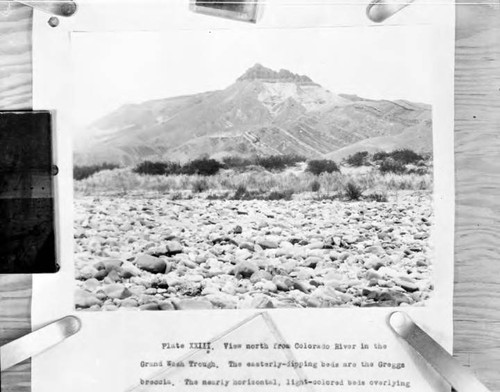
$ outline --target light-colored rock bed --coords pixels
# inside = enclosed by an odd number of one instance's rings
[[[75,202],[75,272],[78,286],[75,298],[77,309],[96,310],[156,310],[312,307],[422,306],[432,293],[432,255],[429,238],[433,219],[431,197],[428,192],[400,192],[388,202],[363,202],[298,200],[284,201],[261,201],[206,200],[202,197],[174,202],[162,197],[76,197]]]

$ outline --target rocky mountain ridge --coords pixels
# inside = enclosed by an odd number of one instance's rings
[[[258,63],[252,67],[247,70],[242,76],[237,79],[237,81],[252,80],[260,80],[270,82],[281,82],[303,84],[311,84],[316,85],[308,76],[296,74],[285,69],[277,71],[267,68]]]
[[[246,156],[257,155],[297,154],[312,158],[320,158],[357,144],[361,146],[382,137],[387,145],[405,148],[409,143],[415,151],[432,152],[432,139],[431,106],[405,101],[371,100],[351,95],[336,95],[304,75],[299,75],[286,70],[274,71],[257,63],[225,89],[197,94],[149,101],[139,104],[124,106],[97,121],[88,131],[88,140],[75,146],[74,160],[77,165],[110,162],[129,166],[145,160],[157,160],[186,161],[203,155],[218,158],[230,155]]]

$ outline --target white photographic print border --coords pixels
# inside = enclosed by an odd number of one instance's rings
[[[129,362],[138,358],[137,353],[151,348],[156,337],[166,334],[174,341],[192,338],[207,339],[227,329],[255,311],[249,310],[200,311],[175,312],[78,312],[84,326],[80,336],[75,336],[71,347],[63,346],[33,360],[33,391],[46,391],[48,383],[43,383],[55,363],[67,365],[60,359],[78,351],[79,363],[92,374],[92,381],[85,373],[86,378],[68,363],[68,367],[52,385],[52,390],[64,390],[71,384],[88,391],[89,381],[99,383],[97,390],[110,390],[122,385],[131,385],[134,371]],[[34,27],[34,108],[55,110],[59,175],[57,181],[59,225],[62,268],[56,275],[35,277],[33,284],[32,322],[35,327],[74,312],[73,295],[74,286],[73,249],[72,151],[71,139],[66,129],[71,124],[72,88],[71,31],[107,30],[105,12],[85,21],[87,13],[83,8],[80,20],[63,20],[58,30],[48,27],[46,15],[35,12]],[[450,350],[452,345],[453,240],[454,226],[453,106],[453,74],[454,10],[440,6],[433,12],[426,11],[420,14],[419,24],[431,24],[434,36],[439,38],[434,41],[433,82],[436,87],[436,100],[433,104],[434,153],[435,175],[434,206],[436,225],[433,235],[436,239],[435,292],[428,306],[404,310],[438,341]],[[365,335],[368,340],[377,338],[391,343],[390,356],[415,359],[396,342],[385,324],[386,317],[395,308],[373,309],[308,309],[296,310],[272,309],[268,311],[288,341],[308,340],[313,335],[321,342],[333,334],[341,339]],[[422,368],[413,373],[415,390],[430,391],[440,390],[435,380],[420,380]],[[153,15],[147,24],[140,17],[135,28],[128,15],[126,29],[165,29]],[[134,334],[136,340],[126,347],[119,343],[134,331],[141,331],[148,325],[148,336]],[[202,15],[193,14],[202,25],[223,28],[219,18],[207,18],[215,22],[207,22]],[[113,367],[95,367],[96,352],[100,361],[113,362]],[[110,22],[110,29],[115,31],[123,26],[119,18]],[[274,23],[274,16],[271,12],[267,23],[264,18],[262,28]],[[110,324],[115,326],[113,336],[100,333],[109,329]],[[401,12],[391,23],[404,21],[405,14]],[[110,375],[123,375],[124,380],[108,380]],[[161,7],[155,14],[165,16],[167,11]],[[339,25],[343,26],[348,22],[339,14]],[[204,330],[195,327],[203,320]],[[148,13],[142,6],[136,13]],[[240,23],[243,29],[254,25]],[[335,19],[329,19],[328,24],[336,24]],[[130,369],[130,374],[124,374],[124,369]],[[333,11],[327,11],[330,18]]]

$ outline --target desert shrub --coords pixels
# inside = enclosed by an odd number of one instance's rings
[[[140,163],[133,169],[134,173],[149,175],[165,175],[166,165],[166,163],[162,162],[145,161]]]
[[[209,185],[207,181],[204,179],[198,179],[200,180],[195,180],[192,185],[192,192],[195,193],[200,193],[205,191],[209,189]]]
[[[288,190],[280,191],[273,191],[268,195],[266,199],[271,201],[276,200],[291,200],[294,193],[295,192],[291,189],[286,189]]]
[[[428,174],[428,168],[425,166],[419,166],[421,165],[415,167],[411,167],[407,169],[407,173],[410,174],[423,175]]]
[[[321,187],[321,183],[319,181],[315,180],[311,183],[310,187],[313,192],[317,192],[319,191]]]
[[[390,154],[386,152],[382,151],[380,151],[373,154],[373,160],[376,161],[382,161],[390,157]]]
[[[182,172],[182,167],[179,163],[173,162],[166,162],[166,163],[165,175],[174,175],[181,174]]]
[[[270,171],[281,171],[288,167],[296,165],[297,163],[305,161],[304,157],[296,155],[274,155],[266,157],[259,157],[256,162],[256,164]]]
[[[136,173],[146,175],[173,175],[181,173],[181,165],[177,163],[173,162],[159,162],[145,161],[138,164],[133,170]]]
[[[232,199],[237,200],[242,200],[246,197],[248,193],[247,188],[243,185],[239,185],[234,194],[232,198]]]
[[[151,183],[150,186],[151,190],[154,190],[161,193],[168,193],[171,189],[171,184],[168,182],[163,181],[159,181],[155,183]],[[158,178],[162,178],[160,177],[155,177]]]
[[[227,156],[229,157],[224,157],[222,161],[224,166],[226,169],[237,168],[244,168],[256,164],[256,158],[244,158],[236,156]]]
[[[384,174],[383,179],[381,179],[380,185],[382,185],[389,190],[431,190],[433,185],[433,179],[432,175],[428,174],[422,175],[423,176],[412,174],[414,175],[406,174]]]
[[[211,193],[206,196],[206,200],[227,200],[229,197],[229,192],[225,192],[220,194],[215,193]]]
[[[392,158],[395,161],[400,163],[404,165],[411,164],[418,164],[422,161],[429,160],[431,156],[428,154],[419,154],[409,149],[398,149],[389,153],[385,152],[378,152],[373,155],[373,160],[379,162],[387,160],[388,158]]]
[[[110,163],[102,163],[102,164],[83,166],[74,166],[73,171],[73,178],[77,181],[85,179],[89,177],[98,172],[105,170],[112,170],[120,167],[119,165]]]
[[[406,165],[406,164],[415,163],[420,161],[423,160],[423,156],[409,149],[400,149],[394,151],[390,153],[390,156],[396,161]]]
[[[329,201],[334,201],[338,199],[340,195],[336,194],[330,194],[326,195],[324,194],[322,195],[318,195],[314,196],[313,200],[316,201],[320,202]]]
[[[427,190],[431,189],[431,181],[428,180],[424,177],[428,176],[432,178],[432,176],[426,175],[425,175],[420,178],[420,181],[417,182],[415,187],[419,190]]]
[[[366,151],[360,151],[346,158],[346,163],[351,166],[355,167],[366,166],[368,163],[368,152]]]
[[[307,161],[305,160],[307,159],[303,156],[294,154],[286,154],[282,156],[282,158],[287,166],[293,166],[297,164],[298,163]]]
[[[258,165],[263,167],[267,170],[274,171],[280,171],[285,169],[286,165],[284,161],[282,160],[280,156],[271,156],[267,157],[262,157],[258,159],[257,163]]]
[[[387,202],[388,200],[387,194],[384,192],[373,192],[366,196],[369,201],[380,202]]]
[[[183,199],[183,195],[182,192],[176,192],[170,195],[170,200],[175,201],[175,200],[179,200]]]
[[[316,179],[320,185],[320,191],[314,194],[318,196],[323,195],[337,194],[339,198],[344,197],[344,186],[349,180],[353,180],[364,190],[380,189],[389,191],[400,190],[433,190],[433,177],[431,172],[424,175],[410,174],[381,173],[378,169],[361,173],[343,174],[338,172],[326,173],[316,176],[311,173],[269,172],[263,170],[259,172],[250,171],[238,172],[221,171],[216,176],[206,177],[191,175],[177,175],[159,176],[143,175],[133,172],[131,168],[121,168],[112,170],[105,170],[81,181],[74,181],[73,185],[76,193],[86,195],[110,192],[137,191],[143,192],[152,191],[168,192],[170,196],[176,192],[182,192],[183,199],[190,195],[197,195],[191,192],[195,180],[206,179],[209,184],[209,191],[204,194],[230,192],[229,198],[233,197],[239,186],[244,185],[243,195],[248,188],[248,194],[243,198],[247,200],[261,199],[272,190],[282,191],[288,189],[293,189],[295,194],[306,192],[311,192],[312,184]],[[429,172],[432,166],[428,168]]]
[[[344,191],[345,197],[349,200],[358,200],[361,198],[362,194],[362,190],[360,186],[353,181],[351,179],[345,186]]]
[[[319,175],[322,173],[327,173],[340,172],[340,170],[338,166],[334,161],[330,160],[312,160],[308,162],[308,163],[306,171],[310,172],[315,175]]]
[[[400,162],[396,161],[392,158],[386,158],[386,159],[382,161],[379,167],[379,171],[384,174],[389,173],[402,174],[406,172],[406,168],[404,164]]]
[[[222,164],[218,161],[214,159],[204,158],[196,159],[185,164],[182,169],[182,173],[190,175],[197,174],[205,176],[211,176],[217,174],[222,167]]]
[[[274,195],[272,191],[270,196],[265,196],[266,191],[262,189],[256,190],[248,190],[245,185],[239,185],[235,192],[230,199],[233,200],[278,200],[283,199],[289,197],[293,194],[293,191],[278,192]]]

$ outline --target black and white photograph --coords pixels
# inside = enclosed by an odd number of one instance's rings
[[[54,231],[60,270],[28,277],[30,289],[8,288],[15,309],[29,306],[33,331],[72,320],[75,334],[31,360],[33,392],[62,391],[219,391],[223,386],[243,391],[292,389],[314,391],[339,390],[385,392],[388,388],[422,392],[444,392],[450,388],[404,340],[403,324],[434,342],[432,347],[452,351],[453,341],[454,288],[463,302],[472,303],[471,283],[453,284],[464,269],[454,269],[455,244],[475,248],[477,243],[455,227],[472,209],[456,215],[455,194],[459,203],[477,200],[454,189],[461,180],[454,171],[454,108],[461,95],[454,97],[455,15],[452,0],[421,7],[410,2],[379,24],[374,21],[365,0],[306,2],[299,0],[224,2],[223,6],[259,5],[261,15],[256,23],[244,23],[223,7],[223,15],[194,12],[191,0],[80,1],[74,16],[55,19],[43,12],[33,12],[31,107],[53,113],[53,163],[59,168],[54,180]],[[33,293],[27,306],[16,301],[26,292]],[[478,155],[467,155],[462,162],[479,161]]]
[[[313,308],[352,308],[425,306],[434,290],[433,224],[433,182],[434,174],[431,66],[431,34],[420,26],[393,26],[380,28],[356,27],[288,29],[194,30],[169,34],[153,32],[75,33],[72,40],[74,60],[74,112],[73,147],[75,304],[77,311]]]

